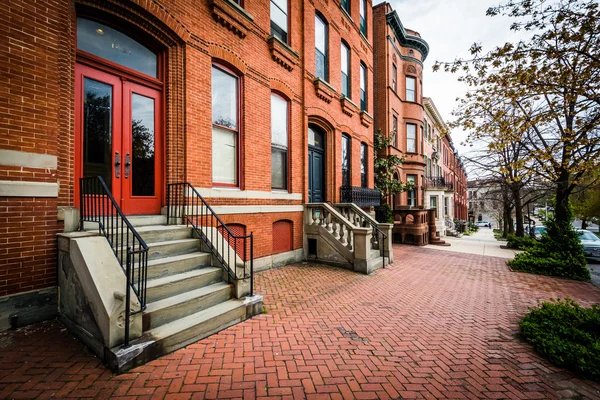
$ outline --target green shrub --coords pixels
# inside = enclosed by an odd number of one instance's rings
[[[552,217],[545,222],[546,231],[539,242],[535,242],[533,246],[527,248],[525,252],[516,255],[514,259],[507,263],[513,270],[537,274],[562,277],[579,280],[590,280],[590,273],[587,267],[582,245],[579,238],[579,234],[574,229],[570,223],[558,224]]]
[[[381,223],[394,223],[392,207],[388,204],[386,203],[376,208],[376,220]]]
[[[572,300],[568,299],[563,301],[559,299],[541,303],[530,311],[520,322],[520,330],[523,338],[534,346],[535,350],[555,365],[572,370],[583,377],[600,381],[600,308],[597,304],[589,308],[581,307]]]
[[[506,238],[507,242],[507,247],[515,249],[524,250],[531,247],[536,245],[536,240],[528,236],[520,237],[513,234],[508,234]]]

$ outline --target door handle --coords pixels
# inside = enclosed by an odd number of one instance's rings
[[[119,152],[115,152],[114,164],[115,168],[115,177],[118,178],[120,177],[120,171],[121,161]]]
[[[125,157],[125,178],[128,179],[130,170],[131,162],[129,153],[127,153]]]

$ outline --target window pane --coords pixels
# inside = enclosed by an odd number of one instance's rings
[[[344,73],[342,71],[341,77],[342,95],[349,97],[349,91],[350,93],[349,86],[349,81],[348,76]]]
[[[343,43],[341,45],[341,71],[347,75],[348,75],[349,67],[349,50],[347,46]]]
[[[276,95],[271,95],[271,121],[272,139],[272,143],[287,149],[288,143],[288,102]]]
[[[363,187],[367,187],[367,177],[368,175],[367,170],[368,172],[367,163],[367,147],[364,143],[362,144],[361,145],[361,186]]]
[[[406,100],[409,101],[415,101],[415,79],[411,77],[406,77]]]
[[[316,76],[324,80],[327,80],[326,73],[326,59],[324,54],[322,53],[317,49],[316,52]]]
[[[287,12],[287,3],[279,1],[272,0],[270,5],[271,21],[273,22],[280,28],[287,33],[288,27],[288,20],[286,12]],[[285,3],[285,8],[278,7],[275,3],[280,3],[278,2]]]
[[[156,78],[157,76],[157,55],[147,48],[133,39],[116,30],[97,22],[81,18],[77,18],[77,48],[84,51]]]
[[[287,152],[276,148],[272,148],[272,188],[283,189],[287,189]]]
[[[236,184],[237,157],[236,146],[237,134],[228,130],[213,126],[212,144],[213,170],[213,182],[231,184]]]
[[[361,63],[360,85],[361,90],[366,90],[366,68],[363,63],[362,65]]]
[[[350,13],[350,0],[341,0],[341,5],[343,9]]]
[[[309,138],[309,145],[314,146],[320,148],[324,148],[324,137],[322,133],[318,130],[315,130],[309,126],[308,130]]]
[[[326,46],[327,38],[326,25],[324,21],[317,15],[315,18],[315,45],[317,49],[321,51],[324,55],[326,52]]]
[[[286,0],[271,0],[271,3],[275,5],[281,10],[285,13],[287,14],[288,6],[288,1]]]
[[[350,139],[347,135],[342,135],[342,186],[350,186]]]
[[[112,135],[112,102],[113,90],[112,86],[88,78],[84,78],[84,108],[83,131],[83,174],[85,177],[94,176],[102,176],[110,191],[111,188],[113,165],[112,164],[112,147],[111,143]]]
[[[132,161],[132,196],[155,196],[155,145],[154,141],[155,133],[155,106],[154,99],[133,93],[131,98],[132,128]]]
[[[220,125],[237,131],[237,78],[213,66],[212,71],[212,123]]]

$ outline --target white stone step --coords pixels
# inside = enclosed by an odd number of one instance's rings
[[[232,295],[232,289],[231,285],[225,282],[220,282],[211,285],[196,289],[147,304],[147,307],[143,314],[143,330],[145,331],[187,316],[221,303],[230,299]]]
[[[190,271],[203,266],[210,266],[211,262],[211,254],[197,251],[196,252],[155,259],[148,261],[148,278],[151,279],[163,278],[168,276]]]
[[[192,237],[192,228],[184,225],[154,225],[150,226],[142,226],[135,229],[146,243],[161,242],[172,240],[184,239]]]
[[[135,227],[147,226],[158,225],[166,225],[167,221],[167,217],[164,215],[128,215],[127,218],[131,224]]]
[[[147,303],[156,301],[215,283],[222,281],[222,269],[214,267],[204,267],[155,279],[149,279],[147,285]]]
[[[188,238],[190,239],[182,239],[170,240],[162,242],[158,242],[146,243],[149,249],[148,252],[148,260],[155,260],[173,256],[182,255],[201,251],[201,244],[199,239]],[[121,255],[126,258],[126,248],[119,246],[116,252],[117,258],[121,260]]]
[[[242,321],[247,318],[247,313],[246,306],[242,300],[231,299],[198,312],[157,327],[144,333],[140,339],[142,340],[146,337],[152,338],[154,347],[160,348],[160,354],[165,354],[185,346]]]

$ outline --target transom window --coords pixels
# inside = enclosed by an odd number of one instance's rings
[[[275,36],[285,43],[289,42],[288,41],[288,0],[271,0],[270,5],[271,30],[271,34]]]
[[[407,150],[405,150],[409,153],[416,153],[416,125],[414,124],[408,124],[406,125],[407,135]]]
[[[116,30],[98,22],[83,18],[77,18],[77,49],[86,52],[121,65],[152,77],[157,78],[157,55],[152,51],[130,37]]]
[[[342,186],[350,186],[351,181],[350,166],[351,165],[350,158],[351,151],[350,138],[348,135],[344,134],[342,136]]]
[[[347,96],[345,97],[350,97],[350,50],[347,44],[342,41],[341,46],[341,79],[342,95]]]
[[[416,81],[414,77],[408,77],[407,75],[406,80],[406,101],[415,102],[416,98],[415,96],[416,86]]]
[[[288,130],[289,102],[275,94],[271,94],[271,120],[272,142],[272,189],[287,189],[288,183]]]
[[[237,185],[238,155],[239,128],[238,124],[239,110],[239,81],[238,77],[213,64],[212,71],[212,158],[213,184]]]
[[[325,81],[328,81],[328,27],[326,22],[317,13],[315,16],[315,28],[316,66],[315,76]]]

